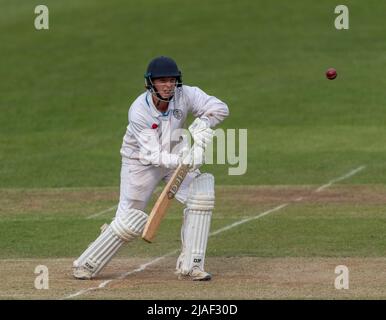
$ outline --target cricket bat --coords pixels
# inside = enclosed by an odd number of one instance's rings
[[[161,194],[153,207],[143,231],[142,236],[143,239],[151,244],[160,225],[161,221],[164,217],[172,201],[180,187],[189,170],[189,165],[185,164],[180,164],[175,171],[167,184],[164,188]]]

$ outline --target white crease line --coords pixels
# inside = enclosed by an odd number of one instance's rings
[[[148,266],[152,265],[161,260],[178,252],[180,249],[176,249],[160,257],[154,259],[144,264],[140,265],[140,267],[131,271],[124,273],[119,276],[115,278],[104,281],[99,286],[81,290],[73,294],[67,296],[62,299],[70,299],[74,297],[79,296],[90,291],[97,290],[106,287],[106,285],[115,280],[119,280],[123,279],[129,275],[139,272],[144,271]],[[289,205],[286,203],[266,211],[250,218],[244,219],[234,223],[226,227],[220,229],[210,234],[210,236],[213,236],[242,224],[262,217],[272,212],[277,211]]]
[[[127,272],[118,277],[118,279],[123,279],[129,275],[135,273],[140,272],[144,270],[149,266],[161,260],[178,252],[179,250],[177,249],[175,250],[170,252],[147,263],[143,264],[138,268],[134,270],[130,271]]]
[[[140,267],[131,271],[126,272],[115,278],[104,281],[99,286],[81,290],[75,293],[65,297],[62,299],[69,299],[74,297],[79,296],[90,291],[97,290],[105,287],[109,283],[115,280],[120,280],[131,274],[143,271],[149,266],[161,260],[178,252],[180,250],[176,249],[162,256],[152,260],[144,264],[140,265]],[[254,220],[258,219],[273,212],[281,210],[283,208],[287,207],[290,203],[285,203],[252,217],[241,220],[212,232],[209,236],[213,236],[228,230],[245,223]],[[367,166],[362,166],[358,168],[351,171],[347,174],[341,177],[332,180],[328,183],[318,188],[315,192],[319,192],[337,182],[348,178],[352,176],[363,169]],[[297,198],[301,199],[302,197]]]
[[[274,208],[266,211],[255,216],[241,220],[229,225],[211,233],[210,236],[213,236],[225,231],[250,221],[258,219],[272,212],[274,212],[279,210],[289,205],[288,203],[285,203]]]
[[[126,272],[115,278],[107,280],[98,285],[99,286],[81,290],[73,294],[67,296],[60,300],[70,299],[74,297],[79,296],[83,294],[91,291],[100,289],[106,287],[106,285],[115,280],[121,280],[128,276],[129,275],[145,270],[148,266],[152,265],[165,258],[178,252],[177,248],[176,250],[170,252],[164,255],[139,266],[138,268],[131,271]]]
[[[118,205],[116,205],[114,206],[104,210],[91,215],[86,217],[86,219],[91,219],[99,216],[104,214],[105,213],[112,211],[116,209],[117,209]],[[159,188],[158,186],[155,190],[155,192],[160,192],[161,190],[160,186]]]
[[[342,176],[332,180],[326,184],[318,188],[315,192],[319,192],[329,187],[333,184],[337,182],[341,181],[350,177],[361,171],[367,167],[364,165],[363,165],[359,167]]]
[[[91,215],[86,217],[86,219],[89,219],[97,217],[105,213],[115,210],[117,207],[117,205],[114,206],[104,210]]]
[[[102,288],[103,288],[110,282],[114,280],[112,279],[102,282],[98,287],[87,288],[89,289],[84,289],[79,291],[74,294],[72,294],[61,299],[59,300],[63,300],[70,299],[77,296],[84,294],[88,292]]]

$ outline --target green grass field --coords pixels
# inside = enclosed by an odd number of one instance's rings
[[[213,216],[212,233],[247,218],[252,220],[212,236],[209,241],[207,261],[215,276],[203,295],[200,287],[172,280],[176,253],[163,264],[155,264],[136,276],[132,275],[114,286],[78,296],[79,298],[118,299],[162,298],[162,286],[168,286],[172,294],[163,298],[231,299],[290,298],[386,298],[386,274],[378,272],[385,256],[386,242],[386,179],[385,72],[385,3],[381,1],[344,1],[350,11],[350,29],[338,31],[334,26],[336,1],[277,0],[241,1],[215,0],[200,2],[168,0],[164,1],[45,0],[50,12],[50,30],[34,30],[35,1],[0,0],[0,55],[2,80],[0,84],[0,253],[1,278],[10,280],[0,284],[0,299],[19,299],[62,298],[87,287],[87,283],[79,284],[70,277],[71,262],[97,235],[102,224],[112,220],[114,209],[92,218],[87,217],[115,206],[119,197],[120,147],[127,124],[127,112],[131,103],[143,90],[143,75],[148,63],[155,55],[173,56],[182,70],[184,83],[197,86],[223,100],[230,106],[230,117],[219,126],[225,129],[248,129],[248,169],[246,175],[228,176],[228,165],[205,165],[204,171],[212,172],[216,179],[216,208]],[[154,244],[150,245],[139,240],[121,250],[111,272],[114,276],[178,249],[182,206],[176,203],[171,209]],[[288,289],[285,278],[271,283],[261,268],[278,261],[277,270],[308,270],[312,275],[314,263],[322,268],[317,270],[322,275],[316,285],[294,274],[293,291]],[[352,289],[345,292],[333,289],[334,269],[342,261],[360,269],[353,276]],[[52,288],[47,292],[31,289],[34,280],[33,267],[44,262],[52,265]],[[328,67],[335,67],[339,74],[335,81],[327,81],[324,74]],[[237,277],[251,271],[252,286]],[[287,206],[259,218],[252,218],[283,204]],[[362,166],[362,170],[339,181],[335,180]],[[158,287],[152,282],[157,272],[163,273]],[[24,269],[13,268],[15,261],[24,261]],[[145,289],[131,291],[131,281]],[[330,181],[332,185],[321,191],[315,191]]]

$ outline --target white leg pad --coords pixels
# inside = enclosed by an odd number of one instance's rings
[[[182,246],[182,251],[177,263],[177,272],[184,274],[189,274],[194,267],[199,267],[202,271],[204,268],[205,256],[210,227],[212,212],[214,205],[214,201],[215,197],[214,192],[214,177],[210,174],[201,174],[194,179],[190,187],[187,203],[187,207],[184,212],[184,221],[181,234]]]
[[[182,245],[181,252],[177,260],[176,267],[176,274],[181,273],[182,265],[183,262],[185,257],[185,241],[184,241],[186,237],[185,234],[187,229],[186,226],[187,224],[186,219],[188,210],[186,207],[183,212],[183,220],[181,228],[181,243]]]
[[[129,209],[127,214],[123,215],[120,215],[115,218],[111,224],[113,231],[122,239],[126,241],[130,241],[134,237],[141,235],[145,225],[148,218],[147,214],[140,210],[134,209]]]
[[[126,242],[128,242],[134,239],[141,234],[148,217],[146,213],[136,209],[130,209],[124,217],[116,217],[112,222],[88,248],[83,253],[78,259],[74,261],[73,265],[76,269],[80,267],[86,270],[90,274],[90,278],[96,276],[106,264],[110,261],[121,246]]]

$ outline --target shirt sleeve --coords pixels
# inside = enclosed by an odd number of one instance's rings
[[[186,89],[191,112],[196,117],[206,117],[209,121],[210,127],[214,127],[223,121],[229,114],[229,109],[227,105],[216,97],[207,94],[198,87],[187,87],[183,89]]]
[[[167,168],[172,169],[176,168],[179,164],[179,156],[175,154],[168,153],[167,151],[162,151],[160,142],[157,130],[149,128],[145,120],[137,116],[133,116],[133,119],[129,119],[133,135],[137,141],[139,149],[139,160],[144,164],[151,164],[157,167],[161,166]]]

